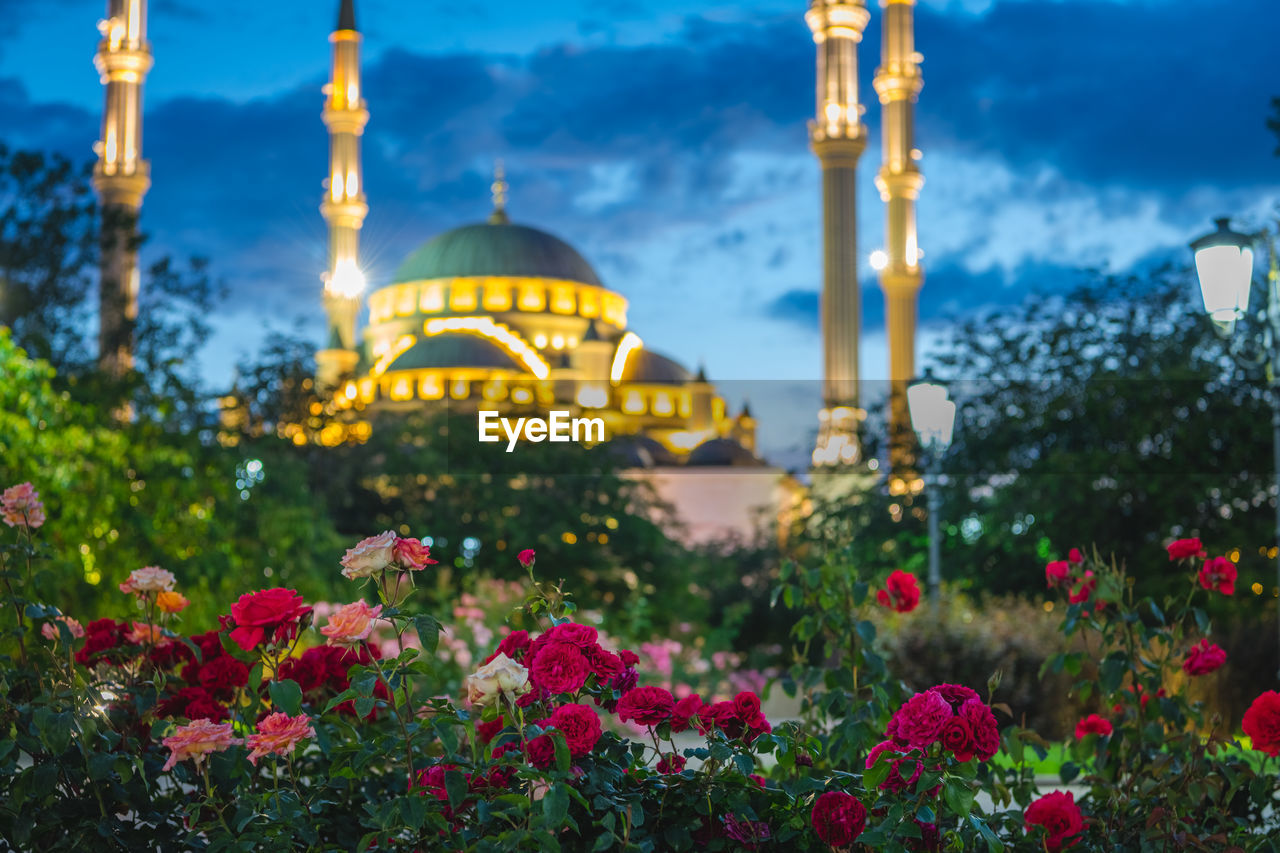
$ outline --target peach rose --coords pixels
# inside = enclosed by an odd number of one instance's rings
[[[164,590],[158,593],[156,601],[157,606],[162,612],[172,614],[180,612],[188,606],[190,602],[184,595],[172,590]]]
[[[42,526],[46,518],[38,493],[29,481],[5,489],[0,495],[0,518],[10,527],[27,527],[33,529]]]
[[[382,610],[382,605],[369,606],[366,601],[360,600],[341,607],[329,617],[328,624],[321,628],[321,633],[327,636],[327,645],[354,646],[368,638],[374,626],[374,622]]]
[[[86,635],[83,626],[74,618],[63,616],[57,616],[44,623],[41,629],[41,633],[48,640],[59,640],[60,632],[56,623],[60,622],[66,625],[73,638],[82,638]]]
[[[206,719],[198,719],[184,726],[177,727],[172,735],[162,740],[163,745],[171,750],[171,755],[162,769],[166,771],[173,769],[177,762],[191,758],[198,768],[205,756],[212,753],[224,751],[231,746],[243,743],[242,739],[233,737],[232,723],[215,723]]]
[[[134,622],[126,638],[129,642],[140,645],[144,644],[159,645],[166,642],[160,626]]]
[[[422,544],[420,540],[413,538],[398,538],[392,552],[396,561],[405,571],[419,571],[430,565],[438,564],[436,560],[430,558],[430,551],[428,546]]]
[[[306,715],[292,717],[282,712],[276,712],[267,716],[258,724],[257,731],[248,737],[246,745],[252,749],[247,759],[256,766],[257,759],[269,754],[288,756],[301,740],[315,737],[315,731]]]
[[[175,576],[168,571],[158,567],[145,567],[133,571],[124,583],[119,584],[121,592],[140,595],[149,592],[156,592],[172,590],[175,582]]]
[[[349,579],[370,577],[388,568],[395,560],[394,552],[398,539],[394,531],[386,531],[378,535],[364,539],[353,548],[349,549],[340,561],[343,568],[342,574]]]
[[[500,696],[515,697],[529,692],[531,688],[528,669],[513,660],[500,652],[495,658],[466,678],[469,703],[482,707],[496,702]]]

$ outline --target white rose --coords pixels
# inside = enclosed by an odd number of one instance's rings
[[[481,667],[466,679],[469,703],[482,707],[493,703],[502,695],[513,697],[522,695],[530,691],[529,674],[526,668],[500,652],[492,661]]]
[[[370,577],[387,568],[393,561],[393,553],[397,538],[395,531],[386,531],[378,535],[367,538],[348,550],[340,562],[344,567],[342,574],[349,579]]]

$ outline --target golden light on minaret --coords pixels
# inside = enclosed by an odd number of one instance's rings
[[[326,192],[320,209],[329,227],[329,263],[324,277],[324,302],[328,323],[327,346],[317,353],[317,380],[322,387],[335,387],[354,372],[358,359],[356,348],[356,324],[366,280],[359,266],[359,233],[368,211],[364,193],[359,140],[370,117],[361,90],[359,51],[362,36],[356,29],[353,0],[341,0],[337,27],[330,37],[333,47],[331,80],[324,89],[325,105],[322,116],[330,137],[330,153]]]
[[[914,48],[914,0],[881,0],[884,6],[882,64],[875,73],[874,86],[882,106],[883,163],[875,182],[886,205],[887,222],[883,264],[877,267],[884,294],[891,384],[890,417],[891,459],[896,469],[909,464],[913,437],[906,404],[906,385],[914,377],[918,295],[924,278],[917,232],[916,204],[924,180],[917,163],[921,155],[914,142],[914,106],[924,83],[920,69],[922,57]]]
[[[137,220],[144,195],[150,186],[149,164],[142,156],[143,83],[154,62],[146,38],[146,0],[107,0],[106,18],[97,25],[102,36],[94,61],[106,92],[101,137],[94,147],[97,158],[92,180],[102,208],[99,321],[99,367],[117,377],[133,366],[133,331],[138,311],[139,273],[137,253]]]
[[[858,99],[857,50],[870,15],[863,0],[812,0],[805,17],[817,47],[816,116],[810,124],[810,141],[822,167],[823,220],[823,284],[821,302],[823,358],[823,403],[813,461],[815,466],[851,465],[861,460],[858,430],[864,414],[859,405],[858,372],[858,347],[860,327],[860,299],[858,279],[856,192],[856,168],[866,145],[866,129],[861,120],[863,108]]]

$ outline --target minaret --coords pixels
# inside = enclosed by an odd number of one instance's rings
[[[341,0],[337,27],[330,37],[333,47],[331,80],[324,90],[326,99],[322,117],[330,136],[329,170],[321,212],[329,227],[329,265],[324,277],[324,305],[328,320],[327,347],[317,352],[317,378],[319,385],[332,388],[354,371],[358,361],[356,349],[356,322],[366,281],[358,263],[359,233],[368,210],[364,192],[360,152],[360,139],[369,116],[361,90],[359,55],[361,36],[356,29],[353,0]]]
[[[914,105],[924,83],[919,65],[923,58],[915,51],[913,28],[914,0],[880,0],[884,6],[882,64],[875,74],[874,86],[882,106],[883,164],[875,181],[887,210],[885,261],[879,277],[884,294],[889,355],[890,391],[890,451],[895,470],[910,464],[911,430],[906,401],[906,386],[915,374],[915,346],[918,294],[924,280],[917,235],[916,202],[924,180],[917,164],[921,154],[914,146]]]
[[[97,25],[102,35],[94,61],[106,93],[101,138],[94,146],[98,158],[92,179],[101,204],[100,259],[99,366],[108,373],[118,377],[133,366],[133,333],[138,311],[139,273],[137,253],[137,221],[143,198],[150,185],[149,164],[142,156],[143,83],[153,61],[146,37],[146,0],[107,0],[107,17]]]
[[[858,376],[858,348],[860,325],[860,304],[856,234],[856,167],[866,144],[866,128],[861,122],[862,109],[857,94],[857,48],[870,15],[863,0],[813,0],[805,17],[817,46],[817,98],[815,119],[810,125],[811,145],[822,166],[824,260],[821,307],[824,366],[823,406],[813,461],[815,466],[847,465],[860,461],[858,429],[864,414],[859,407]]]

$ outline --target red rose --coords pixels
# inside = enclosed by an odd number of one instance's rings
[[[1068,597],[1069,602],[1074,604],[1088,602],[1097,585],[1097,580],[1091,570],[1086,570],[1083,577],[1069,594]]]
[[[1096,714],[1090,714],[1078,722],[1075,731],[1075,735],[1078,740],[1083,740],[1088,734],[1096,734],[1102,736],[1112,735],[1113,729],[1112,724],[1106,719]]]
[[[623,662],[624,666],[629,668],[634,667],[639,663],[639,657],[635,652],[624,649],[618,653]]]
[[[281,588],[272,588],[242,595],[231,608],[231,616],[236,627],[230,634],[231,639],[246,651],[251,651],[265,641],[280,642],[289,640],[296,636],[299,620],[311,612],[311,608],[304,605],[302,597],[293,590]]]
[[[573,693],[581,689],[590,673],[589,663],[580,649],[573,645],[561,642],[552,642],[543,646],[534,656],[530,668],[530,678],[536,686],[544,688],[553,694]]]
[[[532,549],[524,549],[518,553],[517,558],[523,568],[529,569],[535,562],[535,551]]]
[[[76,662],[87,667],[97,662],[105,653],[125,645],[129,627],[126,623],[118,622],[109,618],[103,618],[91,622],[85,626],[85,643],[75,654]]]
[[[601,726],[599,718],[594,709],[584,704],[567,704],[556,708],[549,719],[550,725],[563,734],[572,757],[579,758],[590,754],[601,735]]]
[[[555,763],[555,748],[552,736],[548,734],[543,734],[529,741],[526,747],[526,755],[530,764],[539,769],[547,769]]]
[[[1045,572],[1047,587],[1051,589],[1065,585],[1069,580],[1071,569],[1070,564],[1066,561],[1052,561],[1047,564],[1045,568]]]
[[[230,698],[235,689],[246,685],[248,681],[249,669],[244,663],[228,655],[221,655],[199,669],[199,684],[212,694],[221,698]]]
[[[1225,651],[1216,644],[1210,644],[1207,639],[1201,639],[1199,643],[1190,648],[1182,665],[1182,670],[1189,675],[1196,676],[1210,673],[1218,669],[1226,662],[1227,656]]]
[[[656,766],[659,773],[669,775],[678,774],[684,769],[686,762],[685,757],[674,753],[662,756]]]
[[[950,750],[958,761],[965,762],[971,760],[975,751],[971,730],[968,724],[962,717],[956,716],[947,721],[942,730],[939,739],[944,748]]]
[[[1223,557],[1215,557],[1205,562],[1198,575],[1200,585],[1207,590],[1217,590],[1225,595],[1233,595],[1238,572],[1235,565],[1230,559]]]
[[[482,743],[489,744],[505,727],[504,717],[500,715],[493,720],[488,722],[479,721],[476,726],[478,739]]]
[[[186,706],[185,715],[189,720],[205,719],[215,722],[221,722],[230,718],[228,709],[208,695],[194,699]]]
[[[675,700],[670,692],[662,688],[650,686],[634,688],[622,696],[618,704],[617,711],[619,718],[624,722],[631,720],[643,726],[656,726],[670,718],[675,708]]]
[[[1079,564],[1083,562],[1084,558],[1082,552],[1077,548],[1071,548],[1068,554],[1068,561],[1072,564]]]
[[[837,791],[830,791],[822,794],[817,798],[811,813],[811,823],[819,839],[832,847],[846,847],[861,834],[865,826],[866,818],[866,810],[860,801],[845,792]]]
[[[954,710],[943,695],[933,690],[929,690],[914,695],[899,707],[890,720],[887,730],[889,737],[898,742],[924,750],[937,740],[946,722],[954,716]]]
[[[671,729],[673,733],[685,732],[690,726],[691,720],[699,714],[703,706],[702,700],[698,694],[691,694],[676,702],[671,717]]]
[[[888,577],[886,581],[886,589],[877,591],[877,600],[879,604],[889,607],[900,613],[910,612],[918,606],[920,599],[920,590],[916,579],[912,574],[899,570],[894,570]]]
[[[1072,843],[1068,839],[1083,831],[1083,818],[1071,792],[1052,792],[1038,799],[1027,808],[1024,817],[1028,830],[1033,826],[1043,826],[1048,834],[1045,843],[1046,849],[1052,853],[1056,853]]]
[[[1171,561],[1186,559],[1201,558],[1207,556],[1200,539],[1195,538],[1177,540],[1166,546]]]
[[[1243,731],[1250,737],[1252,748],[1272,756],[1280,755],[1280,693],[1273,691],[1266,691],[1258,696],[1244,714],[1242,722]]]

